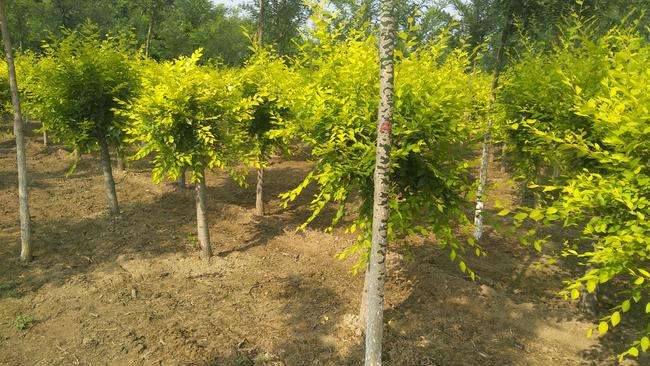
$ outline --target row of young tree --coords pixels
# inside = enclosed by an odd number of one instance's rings
[[[263,24],[253,42],[252,55],[242,67],[226,67],[205,61],[200,50],[189,56],[161,62],[134,51],[121,38],[99,37],[96,29],[89,25],[44,45],[41,54],[25,53],[17,56],[16,71],[22,105],[54,140],[82,153],[100,151],[110,213],[119,213],[109,151],[135,159],[151,159],[153,181],[178,180],[188,172],[196,185],[197,231],[204,257],[211,256],[205,185],[206,171],[221,169],[243,184],[247,167],[258,170],[257,214],[264,214],[263,177],[270,156],[307,145],[314,166],[301,184],[280,197],[288,204],[312,184],[317,190],[311,202],[312,214],[305,226],[331,204],[337,208],[332,226],[353,210],[349,231],[359,233],[357,242],[340,256],[361,255],[356,269],[367,273],[360,315],[366,330],[366,363],[380,364],[385,257],[388,241],[406,245],[409,235],[430,236],[472,281],[479,277],[468,265],[467,256],[483,256],[480,229],[472,236],[471,203],[478,185],[480,203],[484,199],[488,150],[498,142],[512,171],[535,197],[531,204],[499,212],[499,216],[510,216],[523,235],[522,241],[549,255],[575,256],[584,267],[583,275],[566,281],[565,297],[575,299],[599,289],[613,295],[618,304],[598,320],[596,328],[601,335],[620,323],[624,313],[650,314],[650,197],[648,126],[650,46],[634,27],[616,27],[603,34],[589,21],[569,20],[554,45],[525,42],[520,55],[501,72],[505,46],[514,32],[514,17],[505,17],[494,73],[481,70],[481,48],[457,44],[452,32],[443,32],[422,43],[420,20],[409,16],[401,27],[395,18],[394,1],[385,1],[377,39],[367,26],[355,28],[322,7],[312,8],[311,26],[292,57],[281,57],[258,42],[263,36]],[[577,227],[564,237],[558,254],[545,247],[544,227]],[[645,328],[621,356],[636,356],[650,347],[650,328]],[[15,125],[22,123],[9,47],[5,41],[9,68],[0,73],[13,80]],[[29,213],[22,211],[24,259],[29,259]],[[473,178],[473,152],[481,146],[484,150],[478,183]],[[24,157],[19,126],[16,130],[19,163]],[[27,202],[26,176],[21,179],[21,200]],[[479,224],[485,213],[478,204],[474,221]],[[6,41],[6,22],[1,18]]]

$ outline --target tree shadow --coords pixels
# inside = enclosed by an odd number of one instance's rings
[[[16,171],[0,171],[0,190],[13,189],[17,191],[18,187],[18,176]],[[40,180],[40,175],[36,174],[28,174],[28,181],[29,179],[28,187],[32,188],[47,189],[51,185],[47,183]]]
[[[483,260],[476,260],[477,271],[483,278],[479,280],[504,289],[504,284],[494,280],[499,276],[503,277],[505,272],[508,280],[508,287],[517,292],[515,299],[522,301],[537,302],[542,301],[558,308],[555,312],[550,312],[543,319],[544,323],[558,320],[563,321],[578,321],[595,326],[601,317],[609,315],[611,309],[622,301],[606,284],[599,288],[598,301],[595,305],[596,314],[591,314],[587,308],[578,303],[562,299],[558,293],[564,287],[563,281],[568,278],[576,278],[582,276],[585,270],[578,258],[571,257],[563,258],[558,255],[564,239],[577,237],[580,230],[575,228],[565,228],[560,225],[545,227],[528,224],[511,232],[503,230],[505,226],[513,224],[497,214],[497,210],[486,210],[486,216],[490,218],[491,226],[486,227],[485,244],[489,256],[494,255],[511,257],[514,265],[511,271],[489,265]],[[623,319],[621,325],[610,330],[607,334],[592,341],[590,346],[578,352],[581,359],[575,364],[586,365],[618,365],[617,355],[627,349],[632,341],[644,332],[641,312],[627,314],[628,319]],[[517,238],[518,233],[534,227],[538,230],[538,237],[549,237],[541,254],[529,246],[522,245]],[[650,355],[642,353],[637,361],[641,364],[650,363]],[[576,342],[587,339],[586,334],[576,334]],[[548,259],[559,257],[553,264],[548,264]],[[512,244],[499,245],[508,242]]]
[[[275,340],[270,344],[258,338],[259,334],[248,334],[240,344],[227,355],[216,355],[202,365],[238,366],[243,365],[357,365],[361,363],[361,349],[358,345],[342,352],[339,347],[342,342],[350,342],[345,336],[355,336],[345,330],[345,313],[350,311],[350,304],[340,296],[335,289],[331,288],[319,281],[316,273],[290,275],[280,280],[277,291],[273,296],[274,300],[283,303],[278,313],[283,314],[279,337],[270,337]],[[274,334],[277,330],[259,329],[262,333],[269,331]]]
[[[143,187],[140,179],[129,182],[126,175],[127,183],[124,187],[118,182],[118,196],[121,200],[121,214],[113,218],[102,211],[83,218],[70,206],[70,211],[61,212],[59,218],[32,221],[32,241],[34,248],[34,261],[26,265],[20,263],[14,254],[18,252],[18,240],[0,255],[7,265],[0,268],[0,283],[6,284],[0,289],[0,297],[8,295],[19,297],[31,291],[36,291],[46,283],[63,284],[67,278],[90,270],[101,263],[112,262],[121,254],[144,253],[154,256],[170,252],[192,250],[191,234],[195,232],[195,204],[192,191],[178,192],[168,191],[154,185]],[[251,215],[245,215],[235,212],[235,224],[244,227],[244,238],[236,237],[236,242],[244,245],[231,246],[227,239],[233,239],[231,234],[212,224],[210,230],[215,248],[222,257],[237,252],[242,252],[258,246],[262,246],[285,231],[294,229],[308,217],[309,209],[285,210],[277,208],[277,199],[271,202],[271,214],[254,221]],[[238,209],[250,212],[254,204],[254,191],[243,189],[224,174],[210,174],[209,180],[218,184],[208,186],[208,222],[218,222]],[[301,179],[302,169],[277,166],[269,172],[268,193],[276,195],[289,189]],[[94,164],[94,156],[81,158],[80,167],[68,178],[75,180],[99,176],[98,164]],[[46,172],[33,171],[32,178],[36,182],[61,175],[61,169]],[[130,189],[151,196],[152,200],[129,200],[123,192]],[[30,186],[47,190],[48,184],[38,183]],[[333,212],[325,211],[323,220],[331,219]],[[20,276],[24,276],[24,280],[16,281]],[[163,190],[160,194],[150,191]],[[17,231],[12,235],[17,238]]]
[[[544,348],[548,343],[558,342],[560,348],[569,347],[559,341],[572,332],[556,325],[561,322],[571,322],[575,320],[574,315],[565,309],[549,306],[541,297],[548,286],[537,282],[539,278],[528,278],[529,287],[520,287],[521,283],[513,274],[519,267],[517,259],[507,260],[512,253],[497,254],[498,258],[484,258],[470,262],[469,266],[488,278],[474,282],[458,270],[457,265],[450,262],[445,252],[438,251],[431,243],[412,248],[414,260],[407,262],[398,273],[393,274],[389,287],[393,295],[387,299],[389,308],[385,316],[385,355],[390,365],[525,365],[544,360],[550,364],[568,364],[566,360],[556,359],[543,354]],[[558,333],[558,338],[538,344],[535,340]],[[499,242],[492,242],[485,246],[498,246]]]
[[[14,289],[13,293],[19,296],[31,291],[36,291],[45,284],[63,284],[69,278],[77,274],[91,271],[93,267],[106,262],[114,262],[119,255],[130,253],[147,253],[153,255],[184,250],[178,233],[186,229],[192,221],[191,204],[184,204],[177,195],[167,194],[148,204],[126,204],[122,206],[122,213],[118,216],[112,217],[104,213],[94,218],[77,219],[72,215],[64,219],[41,222],[33,221],[32,242],[34,246],[34,261],[28,264],[22,264],[14,257],[2,258],[7,265],[0,269],[0,281],[9,282],[16,278],[25,276],[18,289]]]

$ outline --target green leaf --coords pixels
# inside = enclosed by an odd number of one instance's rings
[[[514,214],[514,219],[518,221],[520,221],[526,219],[528,216],[528,214],[523,212],[521,212],[515,215]]]
[[[508,215],[511,211],[508,209],[504,209],[498,212],[498,216],[504,216]]]
[[[631,305],[630,300],[624,300],[621,306],[622,311],[625,312],[629,311]]]
[[[597,280],[599,279],[590,279],[587,283],[586,287],[588,292],[592,294],[595,290],[599,281]]]
[[[643,337],[640,342],[641,350],[644,352],[648,350],[649,347],[650,349],[650,338],[646,337]]]
[[[571,289],[571,298],[574,299],[574,300],[579,298],[580,294],[580,293],[577,289],[573,289],[572,291]]]
[[[450,252],[450,260],[453,261],[456,259],[457,255],[456,251],[453,248]]]
[[[646,313],[650,313],[650,303],[649,301],[646,305],[645,311]]]
[[[644,283],[645,279],[642,277],[638,277],[634,282],[635,285],[640,285]]]
[[[535,209],[531,211],[529,215],[531,219],[535,220],[536,221],[540,221],[544,216],[544,215],[539,209]]]
[[[610,319],[613,326],[615,326],[619,324],[621,319],[620,312],[616,311],[611,315],[611,319]]]

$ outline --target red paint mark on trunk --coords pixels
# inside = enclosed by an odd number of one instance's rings
[[[383,133],[390,133],[391,129],[391,123],[388,121],[384,121],[380,126],[380,132]]]

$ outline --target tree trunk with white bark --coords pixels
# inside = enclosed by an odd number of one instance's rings
[[[262,216],[265,214],[264,205],[264,195],[263,191],[264,183],[264,174],[265,172],[263,167],[259,167],[257,171],[256,199],[256,213],[258,216]]]
[[[202,257],[205,259],[209,259],[212,255],[212,249],[210,239],[209,229],[207,217],[207,207],[205,175],[205,171],[202,171],[198,180],[196,183],[196,204],[197,226],[197,233],[198,239],[202,252]]]
[[[382,355],[383,323],[384,288],[387,273],[385,264],[388,238],[389,204],[390,194],[389,179],[391,140],[391,132],[393,120],[394,98],[394,59],[395,35],[394,0],[382,0],[380,16],[379,58],[380,64],[380,102],[377,129],[377,146],[374,179],[374,193],[372,235],[372,242],[368,266],[365,277],[366,297],[365,360],[365,366],[374,366],[381,365]]]
[[[119,214],[119,209],[115,186],[115,183],[112,171],[109,148],[105,135],[100,135],[99,139],[100,149],[100,159],[103,173],[106,192],[109,211],[111,214],[115,215]]]
[[[492,119],[489,119],[486,133],[485,134],[482,146],[481,166],[479,176],[479,183],[475,208],[474,231],[474,236],[477,241],[481,239],[483,232],[483,214],[487,181],[487,177],[489,165],[489,153],[491,142]],[[506,17],[506,22],[501,35],[501,42],[497,51],[497,64],[495,69],[491,87],[492,97],[491,95],[490,109],[495,102],[496,96],[496,90],[498,86],[499,78],[503,65],[505,46],[509,38],[512,29],[512,13],[508,8],[508,13]]]

